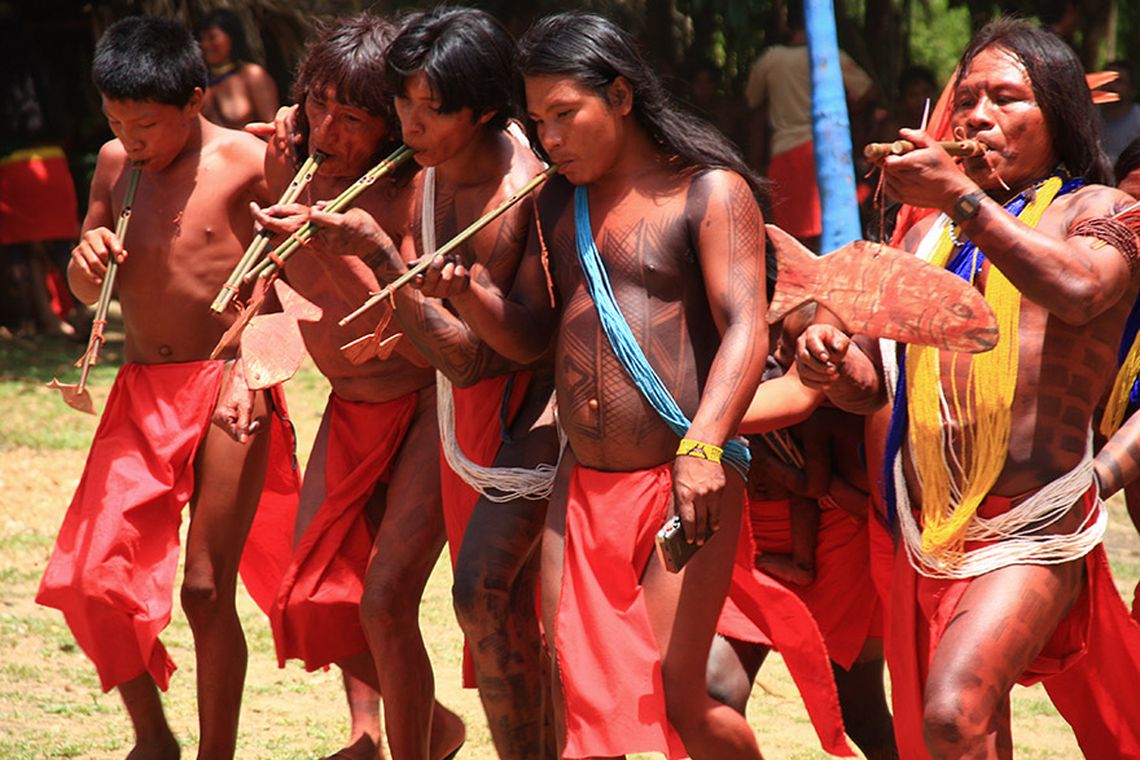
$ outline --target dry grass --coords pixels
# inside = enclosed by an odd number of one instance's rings
[[[121,758],[130,746],[130,729],[116,695],[100,693],[94,672],[56,611],[38,607],[32,601],[57,528],[81,472],[95,420],[70,411],[41,384],[54,373],[67,372],[67,362],[80,352],[74,345],[48,342],[31,345],[0,342],[0,400],[6,412],[0,422],[0,653],[0,758]],[[313,758],[336,749],[347,734],[347,717],[338,672],[305,673],[296,665],[277,670],[267,623],[243,591],[238,603],[251,651],[238,755],[242,758]],[[441,560],[429,584],[420,617],[435,668],[439,698],[463,716],[470,732],[463,758],[489,758],[494,756],[476,695],[460,688],[460,640],[449,603],[450,568]],[[749,717],[769,758],[823,757],[789,676],[778,657],[772,657],[760,675],[765,689],[754,689]],[[1014,691],[1015,738],[1020,758],[1071,758],[1080,755],[1073,738],[1040,687]],[[176,604],[175,617],[163,640],[180,666],[166,699],[168,717],[190,757],[196,744],[194,665],[189,628]],[[322,379],[307,367],[289,387],[290,404],[302,442],[302,462],[315,431],[326,392]],[[1129,600],[1140,571],[1140,546],[1119,504],[1114,504],[1109,544],[1122,592]],[[100,368],[93,382],[97,403],[103,403],[114,367]]]

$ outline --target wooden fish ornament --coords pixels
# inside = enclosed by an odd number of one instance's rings
[[[252,390],[264,389],[286,381],[294,375],[305,357],[305,348],[298,321],[314,322],[321,319],[323,312],[319,307],[309,302],[280,280],[274,280],[273,287],[283,308],[282,312],[255,316],[249,322],[240,338],[242,362],[248,387]]]
[[[360,338],[354,340],[340,347],[342,354],[354,365],[361,365],[373,359],[385,360],[391,356],[403,334],[397,331],[387,335],[385,333],[392,320],[393,314],[392,306],[385,307],[373,332]]]
[[[979,353],[993,349],[999,337],[994,313],[978,290],[949,271],[931,265],[906,252],[885,245],[859,240],[819,258],[792,236],[775,225],[765,225],[778,261],[776,290],[767,314],[770,324],[812,301],[828,309],[843,322],[847,332],[969,353]]]

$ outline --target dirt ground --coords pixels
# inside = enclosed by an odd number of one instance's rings
[[[131,744],[129,726],[116,694],[102,694],[92,666],[76,646],[59,612],[36,606],[32,601],[57,529],[82,470],[96,419],[73,413],[41,384],[53,374],[66,375],[67,361],[80,351],[69,345],[3,345],[0,340],[0,555],[0,758],[122,758]],[[238,758],[315,758],[334,751],[347,736],[347,712],[337,671],[306,673],[296,664],[278,670],[267,622],[243,590],[238,604],[251,649],[238,751]],[[460,638],[449,601],[450,567],[441,559],[431,579],[421,613],[421,623],[435,669],[438,697],[466,720],[469,736],[460,758],[492,758],[494,754],[475,692],[460,689]],[[748,708],[750,718],[768,758],[823,758],[792,682],[778,657],[769,658]],[[1081,755],[1070,732],[1039,687],[1014,690],[1014,733],[1019,758],[1072,758]],[[163,639],[180,668],[166,697],[167,714],[187,756],[193,756],[197,733],[194,697],[194,665],[189,628],[176,603],[173,621]],[[1108,543],[1120,590],[1129,602],[1140,573],[1140,543],[1119,503],[1114,502]],[[318,375],[308,367],[289,385],[289,401],[301,440],[300,455],[304,461],[327,391]],[[115,369],[110,365],[95,373],[95,397],[101,407]]]

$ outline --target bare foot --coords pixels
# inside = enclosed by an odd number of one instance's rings
[[[814,568],[797,565],[790,555],[762,553],[756,560],[756,567],[762,571],[780,580],[793,585],[804,586],[810,585],[814,580]]]
[[[381,746],[378,742],[378,737],[374,737],[367,734],[363,734],[352,741],[349,745],[326,757],[321,760],[384,760],[385,755]]]
[[[445,760],[454,756],[465,740],[466,736],[465,726],[461,718],[437,701],[434,706],[432,722],[430,756],[434,760]]]
[[[165,736],[144,740],[139,739],[126,757],[126,760],[178,760],[180,756],[180,747],[173,734],[166,734]]]

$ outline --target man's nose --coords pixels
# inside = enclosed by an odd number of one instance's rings
[[[987,96],[982,96],[967,113],[967,125],[976,130],[983,130],[993,126],[994,122],[993,116],[994,102]]]

